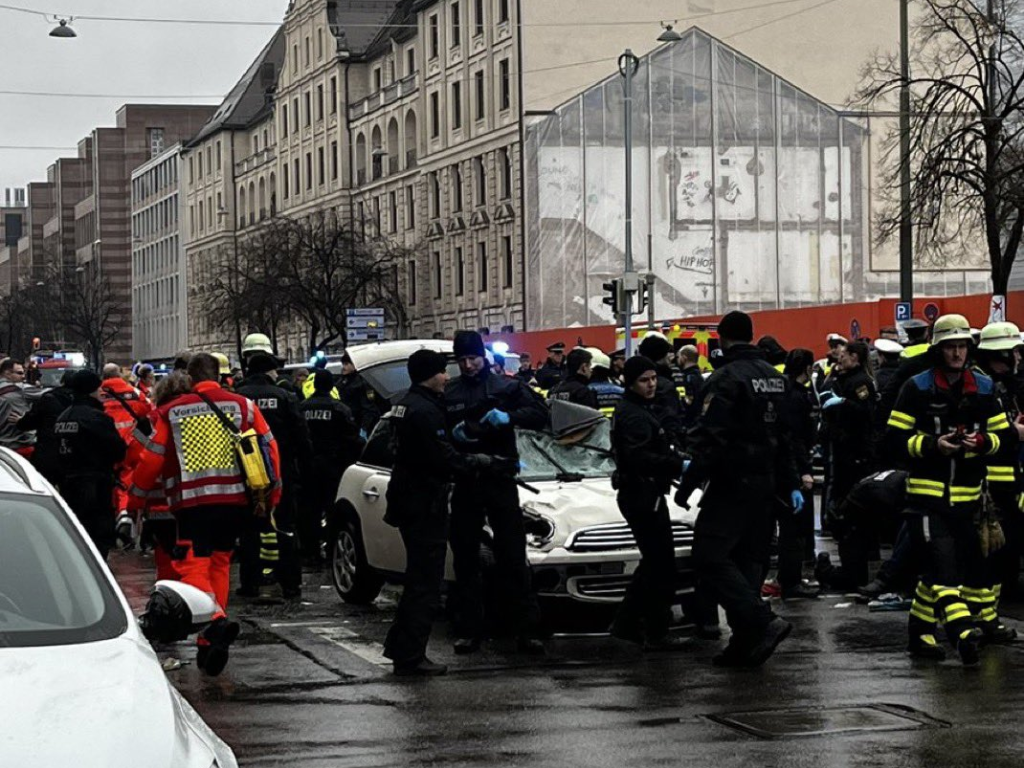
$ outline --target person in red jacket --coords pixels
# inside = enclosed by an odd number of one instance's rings
[[[154,430],[135,469],[132,493],[143,497],[156,488],[162,478],[170,509],[177,516],[179,545],[191,548],[191,554],[176,565],[184,581],[210,594],[218,602],[221,611],[198,639],[197,665],[209,675],[218,675],[227,663],[229,647],[239,635],[239,624],[228,619],[226,612],[230,581],[230,563],[235,541],[245,517],[254,512],[244,476],[237,462],[234,436],[215,413],[211,403],[243,432],[254,428],[263,443],[275,479],[280,477],[280,459],[277,444],[257,406],[251,400],[222,389],[219,383],[219,363],[212,355],[201,353],[193,356],[186,370],[192,381],[192,391],[160,407]],[[276,482],[257,514],[270,514],[281,499],[280,481]]]
[[[113,362],[103,367],[100,391],[100,400],[107,415],[114,421],[115,427],[127,446],[127,456],[117,469],[117,481],[114,491],[114,509],[118,519],[115,523],[118,541],[128,549],[133,544],[134,523],[127,511],[129,507],[128,489],[131,485],[133,468],[139,454],[139,444],[145,441],[145,427],[140,431],[140,424],[146,425],[152,406],[143,394],[124,379],[121,367]]]

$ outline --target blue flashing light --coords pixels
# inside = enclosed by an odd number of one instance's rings
[[[493,352],[500,355],[506,355],[509,351],[510,347],[506,342],[502,341],[494,341],[491,346]]]
[[[310,357],[309,364],[311,365],[315,365],[318,359],[318,355],[314,355]]]

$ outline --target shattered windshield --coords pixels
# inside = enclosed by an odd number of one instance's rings
[[[611,455],[610,430],[610,420],[603,419],[580,435],[574,435],[572,442],[556,438],[549,433],[526,430],[517,430],[517,441],[522,467],[520,477],[524,482],[564,479],[562,480],[602,477],[609,477],[616,467]]]

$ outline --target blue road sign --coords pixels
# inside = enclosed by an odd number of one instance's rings
[[[911,319],[912,310],[912,306],[910,302],[897,302],[895,305],[895,321],[898,323],[907,321]]]

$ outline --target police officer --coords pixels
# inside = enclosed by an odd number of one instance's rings
[[[47,391],[34,403],[30,411],[18,421],[17,427],[22,430],[36,432],[37,441],[32,458],[33,465],[52,483],[56,483],[60,467],[59,442],[54,430],[57,419],[73,402],[74,396],[69,383],[76,372],[70,370],[63,373],[60,386]]]
[[[615,407],[622,398],[624,391],[623,387],[611,381],[611,359],[598,348],[587,348],[592,357],[592,368],[590,380],[588,386],[596,395],[598,409],[606,416],[611,417]]]
[[[456,581],[457,608],[455,653],[470,653],[478,649],[484,633],[484,608],[479,549],[485,519],[493,531],[493,548],[500,587],[510,603],[501,612],[510,619],[513,630],[519,637],[519,650],[529,653],[543,653],[543,646],[538,637],[539,609],[531,588],[526,553],[526,538],[517,487],[512,477],[482,479],[458,476],[455,481],[451,502],[451,544]],[[446,412],[456,446],[464,453],[493,455],[519,460],[514,428],[541,429],[548,423],[548,412],[542,400],[518,379],[497,376],[488,370],[483,339],[474,331],[458,331],[453,344],[461,375],[448,383],[445,389]]]
[[[878,388],[880,396],[879,402],[882,412],[888,415],[892,410],[903,385],[907,380],[931,367],[933,358],[928,354],[930,328],[928,324],[921,320],[914,318],[902,324],[908,340],[900,355],[900,363],[893,375],[888,378],[884,386]]]
[[[519,368],[514,376],[528,385],[535,381],[536,372],[533,368],[531,362],[530,354],[525,352],[520,354],[519,358],[520,362]]]
[[[104,560],[114,542],[113,490],[115,483],[115,467],[125,458],[126,446],[100,401],[101,378],[93,371],[83,370],[75,373],[71,381],[73,404],[57,417],[53,430],[59,442],[57,450],[59,456],[58,485],[62,495],[92,539]]]
[[[812,381],[816,391],[821,391],[827,387],[827,382],[838,359],[840,349],[848,343],[848,339],[837,333],[830,333],[825,337],[830,351],[825,357],[815,362],[812,373]]]
[[[900,364],[900,357],[905,348],[897,341],[881,338],[875,341],[873,345],[878,357],[878,365],[875,371],[875,382],[876,390],[880,393],[886,389],[891,380],[895,376]],[[889,413],[884,413],[886,421]],[[880,407],[879,412],[885,412]]]
[[[704,381],[703,373],[699,365],[699,352],[696,346],[686,345],[679,349],[678,356],[684,394],[682,403],[684,428],[688,429],[696,423],[701,401],[700,396]]]
[[[989,467],[1007,464],[1000,449],[1015,453],[1016,434],[995,395],[992,379],[966,365],[972,341],[970,326],[963,316],[954,314],[937,318],[933,329],[928,369],[912,377],[903,386],[889,420],[888,438],[893,454],[903,457],[910,473],[906,483],[908,512],[915,548],[924,555],[925,565],[915,593],[908,624],[908,650],[919,657],[941,659],[945,654],[935,635],[938,622],[942,622],[949,640],[965,665],[977,664],[984,635],[968,605],[974,589],[984,587],[986,574],[975,518],[982,505],[982,485]]]
[[[395,675],[431,676],[445,674],[447,666],[430,661],[426,653],[433,617],[439,604],[448,539],[448,497],[452,476],[457,472],[464,476],[503,471],[506,478],[514,476],[518,466],[514,458],[500,459],[487,455],[457,452],[449,441],[446,425],[444,390],[448,380],[445,357],[437,352],[421,348],[409,357],[407,368],[412,386],[392,410],[394,463],[391,480],[388,485],[386,522],[399,528],[407,554],[404,586],[393,623],[385,640],[384,655],[393,660]]]
[[[299,560],[296,527],[297,507],[303,477],[312,464],[312,448],[306,422],[298,408],[298,397],[276,385],[281,361],[265,352],[256,352],[247,358],[247,377],[234,389],[238,394],[255,402],[278,443],[281,465],[282,499],[273,515],[252,518],[251,525],[242,536],[239,595],[256,596],[262,587],[267,587],[275,581],[280,584],[283,596],[288,600],[301,596],[301,564]]]
[[[658,376],[655,364],[646,357],[638,356],[627,360],[624,371],[625,393],[615,409],[611,437],[616,464],[615,482],[618,507],[631,529],[642,559],[633,575],[610,631],[613,637],[642,644],[648,650],[674,650],[684,646],[687,640],[669,634],[671,607],[675,600],[676,576],[673,534],[665,494],[670,490],[672,480],[680,474],[683,458],[673,447],[670,437],[660,422],[655,404]]]
[[[676,501],[686,504],[693,489],[707,483],[696,524],[694,550],[699,582],[725,610],[732,634],[729,645],[713,662],[720,666],[760,666],[789,634],[793,625],[773,615],[769,606],[761,600],[760,591],[768,561],[773,519],[773,506],[780,495],[798,514],[803,505],[799,478],[781,415],[782,403],[789,385],[754,346],[752,322],[748,315],[735,311],[724,316],[717,327],[724,352],[722,362],[705,384],[699,420],[689,435],[688,449],[694,459],[684,473]]]
[[[546,349],[549,357],[536,373],[537,386],[544,391],[549,391],[567,376],[567,364],[565,358],[565,344],[559,341],[550,345]]]
[[[306,478],[304,508],[299,517],[299,532],[303,555],[310,560],[319,560],[321,539],[322,520],[335,501],[339,482],[345,470],[357,461],[364,444],[349,407],[331,395],[334,384],[334,376],[328,370],[317,370],[312,377],[314,386],[312,394],[300,403],[299,408],[306,421],[312,444],[313,455],[311,471]]]
[[[685,444],[685,435],[680,394],[670,363],[672,345],[661,333],[649,332],[641,342],[638,348],[639,354],[647,358],[655,364],[658,376],[657,387],[653,405],[673,445],[679,447]]]
[[[341,377],[337,384],[338,393],[341,400],[351,411],[356,424],[359,428],[361,437],[366,441],[381,415],[381,410],[377,400],[377,396],[373,389],[369,386],[358,372],[349,354],[345,352],[341,357],[342,367]]]
[[[590,407],[595,409],[599,407],[596,394],[588,386],[591,378],[593,357],[589,351],[583,348],[575,348],[569,354],[567,360],[567,377],[551,389],[548,394],[549,400],[562,400]]]

